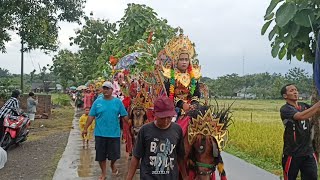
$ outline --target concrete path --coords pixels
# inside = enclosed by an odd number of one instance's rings
[[[84,111],[75,111],[75,114],[73,122],[73,128],[70,133],[67,145],[63,154],[59,162],[53,178],[55,180],[97,180],[101,172],[98,164],[95,160],[95,156],[94,141],[90,141],[89,147],[83,148],[82,143],[81,137],[81,133],[79,127],[79,119],[83,112]],[[121,159],[116,162],[116,166],[119,170],[119,174],[116,176],[112,176],[111,169],[108,161],[107,168],[107,180],[123,180],[126,176],[129,164],[128,156],[125,152],[125,146],[123,143],[121,146]],[[136,179],[139,180],[138,173]]]
[[[73,180],[77,179],[84,180],[97,180],[100,173],[100,169],[98,163],[94,161],[95,155],[94,145],[94,141],[91,141],[89,147],[84,149],[82,146],[81,134],[79,128],[78,121],[83,112],[81,111],[76,111],[73,122],[73,129],[71,130],[67,146],[59,162],[53,178],[55,180]],[[223,158],[228,179],[229,180],[279,180],[280,178],[262,169],[248,163],[236,157],[226,153],[222,153]],[[121,159],[117,161],[116,165],[119,170],[119,175],[115,176],[111,176],[111,169],[108,163],[108,175],[107,180],[121,180],[125,179],[129,165],[129,161],[126,153],[125,152],[125,145],[121,144]],[[135,179],[139,179],[139,175],[137,172]]]

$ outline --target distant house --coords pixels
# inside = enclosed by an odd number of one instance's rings
[[[63,89],[62,85],[58,84],[56,84],[56,90],[59,91],[63,91]]]
[[[306,100],[311,99],[311,95],[307,93],[299,93],[299,99],[302,100]]]
[[[44,81],[44,83],[40,82],[42,83],[35,82],[37,83],[32,83],[31,89],[33,92],[40,93],[45,92],[60,91],[62,90],[62,86],[60,84],[56,84],[55,81]]]
[[[247,92],[251,89],[249,88],[244,89],[246,88],[244,88],[240,90],[236,93],[236,97],[239,98],[255,99],[256,99],[256,94],[251,93]]]

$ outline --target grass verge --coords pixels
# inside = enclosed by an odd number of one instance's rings
[[[45,138],[56,133],[68,133],[72,127],[72,123],[74,115],[74,108],[70,106],[70,98],[68,103],[63,103],[69,106],[62,106],[58,108],[52,110],[52,115],[50,119],[37,119],[31,123],[30,133],[27,141],[40,141]],[[47,180],[52,179],[59,161],[60,160],[65,148],[63,145],[58,147],[53,155],[48,168],[43,178]],[[58,95],[54,94],[52,97],[53,104],[60,104],[62,98],[64,102],[68,98],[67,95]]]
[[[48,136],[54,133],[64,131],[64,132],[69,131],[72,127],[72,122],[74,114],[74,110],[71,106],[66,106],[62,108],[53,109],[52,112],[52,117],[49,119],[37,119],[33,122],[31,123],[31,127],[30,134],[28,138],[28,141],[32,141],[39,140]]]
[[[65,147],[59,147],[56,152],[56,153],[53,157],[51,161],[51,163],[48,169],[47,170],[46,174],[44,175],[43,179],[48,180],[52,180],[53,177],[55,172],[60,159],[61,159],[63,153],[65,149]]]

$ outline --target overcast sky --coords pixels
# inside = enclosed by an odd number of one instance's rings
[[[175,27],[179,26],[183,28],[185,33],[196,45],[196,49],[198,53],[203,76],[214,78],[227,74],[236,73],[240,75],[267,72],[285,73],[291,68],[296,67],[300,67],[311,73],[313,69],[311,65],[294,60],[291,62],[284,60],[273,59],[270,52],[271,48],[267,36],[260,36],[260,30],[263,24],[263,18],[265,11],[269,4],[270,0],[244,0],[240,1],[230,0],[143,0],[135,1],[113,0],[87,0],[86,9],[87,16],[92,10],[94,17],[108,19],[112,22],[119,20],[124,14],[124,9],[127,7],[127,3],[133,2],[147,5],[154,9],[158,16],[167,19],[169,24]],[[20,42],[19,37],[13,35],[13,40],[7,44],[7,54],[0,54],[0,67],[8,69],[12,73],[20,74]],[[55,54],[46,55],[38,51],[33,51],[25,54],[24,72],[29,73],[34,69],[39,70],[38,65],[52,64],[52,56]],[[76,49],[69,46],[69,37],[75,35],[74,30],[80,27],[76,24],[60,23],[61,29],[59,34],[60,48]]]

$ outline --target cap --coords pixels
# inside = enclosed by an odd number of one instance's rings
[[[174,105],[172,100],[165,96],[161,96],[157,98],[154,103],[154,115],[159,118],[170,117],[172,117],[176,115],[176,113]]]
[[[113,90],[113,84],[109,81],[105,81],[102,86],[103,87],[112,88]]]

